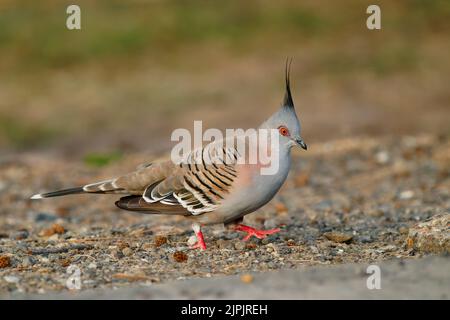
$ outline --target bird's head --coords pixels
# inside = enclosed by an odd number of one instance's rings
[[[277,129],[280,139],[280,144],[289,147],[298,146],[306,150],[307,146],[301,136],[301,126],[295,110],[290,87],[290,62],[286,61],[285,79],[286,83],[285,94],[281,108],[276,112],[260,126],[260,128],[273,129]]]

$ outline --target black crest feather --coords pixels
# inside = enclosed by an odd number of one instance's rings
[[[294,108],[294,105],[291,92],[290,85],[290,70],[292,62],[292,58],[288,58],[287,60],[286,58],[285,73],[286,90],[283,103],[284,108],[285,107],[290,108]]]

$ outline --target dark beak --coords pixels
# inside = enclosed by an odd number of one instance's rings
[[[302,148],[305,150],[307,150],[307,145],[301,138],[297,138],[296,140],[295,138],[296,143]]]

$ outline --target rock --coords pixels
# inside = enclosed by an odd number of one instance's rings
[[[385,246],[381,248],[380,249],[381,252],[392,252],[398,249],[397,248],[395,245],[388,245],[386,246]]]
[[[189,259],[188,258],[187,254],[181,251],[177,251],[173,254],[173,258],[176,262],[181,263],[185,262]]]
[[[404,190],[406,191],[402,191],[399,195],[398,198],[402,200],[408,200],[413,198],[415,194],[414,195],[414,191],[410,190]]]
[[[37,214],[34,219],[36,223],[37,222],[51,222],[56,220],[57,219],[57,215],[41,212]]]
[[[48,237],[50,237],[54,235],[64,234],[65,230],[64,227],[56,223],[49,228],[42,230],[39,234],[39,236]]]
[[[381,217],[385,215],[385,212],[383,210],[379,209],[373,209],[368,211],[367,210],[367,214],[372,217]]]
[[[122,250],[122,254],[125,256],[129,256],[133,254],[133,250],[128,247],[127,247]]]
[[[273,254],[273,255],[278,256],[279,254],[279,247],[276,245],[272,243],[270,243],[265,246],[267,247],[266,251]]]
[[[287,239],[286,245],[290,247],[295,246],[297,245],[295,241],[296,240],[290,239],[288,241]]]
[[[401,228],[400,226],[398,230],[400,234],[408,234],[409,230],[407,227],[402,226]]]
[[[60,265],[65,268],[71,265],[72,261],[70,258],[65,258],[67,259],[60,259],[59,262]]]
[[[59,235],[56,233],[46,239],[49,241],[57,241],[59,239]]]
[[[11,259],[7,256],[0,256],[0,269],[3,268],[9,267],[11,264]]]
[[[354,236],[346,234],[337,232],[327,232],[323,234],[325,238],[326,238],[331,241],[339,243],[350,243]]]
[[[113,250],[111,253],[112,256],[117,259],[122,259],[124,256],[122,252],[118,250]]]
[[[192,235],[192,237],[191,235],[187,241],[187,244],[190,246],[192,246],[196,244],[197,242],[197,237],[194,235]]]
[[[31,256],[27,256],[22,259],[22,263],[21,263],[22,265],[27,267],[36,264],[37,260],[33,257]]]
[[[310,250],[315,254],[319,253],[319,251],[317,247],[315,246],[310,246]]]
[[[230,232],[224,235],[224,237],[228,240],[232,240],[240,237],[240,233],[236,232]]]
[[[11,283],[18,283],[20,280],[20,278],[16,276],[8,275],[6,276],[3,277],[3,278],[6,282]]]
[[[417,224],[411,228],[409,230],[408,236],[406,240],[406,244],[409,249],[414,249],[420,252],[427,253],[433,253],[437,254],[450,253],[450,231],[449,227],[450,223],[450,213],[446,213],[433,216],[430,220]]]
[[[387,164],[390,160],[390,156],[388,152],[383,150],[384,151],[379,151],[375,156],[376,162],[379,164]]]
[[[291,248],[289,247],[279,247],[277,251],[278,253],[282,255],[286,255],[291,253]]]
[[[48,258],[50,262],[54,262],[58,259],[58,255],[56,254],[50,254],[49,253]]]
[[[240,278],[240,280],[244,283],[249,284],[253,282],[253,278],[254,279],[252,275],[248,274],[243,274]]]
[[[10,239],[15,240],[22,240],[28,238],[29,234],[29,232],[28,231],[24,229],[25,230],[19,230],[11,234]]]
[[[374,239],[369,235],[362,235],[358,237],[358,241],[362,243],[370,243],[374,242]]]
[[[245,243],[242,241],[238,241],[234,243],[234,248],[237,250],[244,250],[245,248]]]
[[[232,242],[228,240],[226,240],[220,239],[216,241],[216,244],[219,249],[232,249],[234,247]]]
[[[124,228],[112,228],[110,231],[112,235],[121,235],[126,233],[126,229]]]
[[[168,241],[167,237],[163,236],[155,236],[154,241],[154,243],[155,247],[159,247],[167,243]]]
[[[154,245],[150,243],[144,243],[141,247],[142,250],[147,251],[152,251],[154,249]]]

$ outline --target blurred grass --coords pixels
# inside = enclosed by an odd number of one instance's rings
[[[220,3],[207,1],[164,1],[148,2],[130,1],[126,4],[122,1],[80,1],[82,16],[82,29],[89,32],[73,32],[65,28],[65,10],[67,3],[60,0],[57,5],[52,1],[33,2],[29,1],[16,1],[2,7],[0,18],[0,45],[5,55],[9,54],[26,64],[21,67],[37,66],[46,67],[62,67],[105,57],[138,54],[147,49],[154,55],[164,54],[168,50],[174,51],[186,45],[191,46],[201,42],[222,42],[229,48],[239,49],[254,38],[260,36],[269,36],[274,38],[278,35],[294,33],[298,36],[315,36],[326,26],[326,21],[312,10],[294,5],[280,6],[266,2],[248,1],[244,2],[228,1]]]
[[[210,1],[98,1],[79,1],[82,17],[82,31],[69,31],[65,27],[67,1],[18,1],[5,1],[0,7],[0,47],[3,55],[14,58],[22,68],[37,67],[64,67],[94,61],[107,57],[128,57],[141,54],[164,55],[168,50],[172,53],[185,46],[194,46],[199,43],[221,43],[231,50],[253,50],[264,42],[273,46],[279,45],[286,41],[304,41],[311,39],[318,41],[329,41],[344,34],[346,38],[361,38],[360,30],[365,18],[364,1],[345,1],[341,3],[308,1],[300,3],[296,1],[280,1],[275,4],[269,1],[227,1],[219,3]],[[398,1],[394,4],[384,3],[388,9],[383,10],[383,39],[387,40],[399,33],[406,37],[405,42],[418,39],[421,35],[431,33],[444,33],[449,31],[450,2],[442,0],[430,1]],[[377,71],[387,58],[389,65],[403,59],[394,57],[398,52],[410,50],[410,45],[400,43],[405,48],[398,48],[398,44],[385,42],[380,50],[367,52],[369,64]]]
[[[90,153],[85,155],[84,158],[84,163],[89,166],[94,167],[102,167],[107,165],[122,158],[122,153],[118,151],[111,151],[113,152],[99,153]]]
[[[218,58],[236,61],[254,59],[262,69],[268,59],[281,64],[286,57],[297,53],[308,61],[302,67],[302,78],[311,79],[331,78],[338,83],[348,78],[365,74],[383,79],[403,75],[411,79],[421,79],[424,71],[435,74],[449,70],[449,63],[439,59],[445,59],[450,31],[450,1],[444,0],[426,1],[422,0],[378,1],[382,9],[382,31],[369,32],[365,26],[365,9],[372,2],[359,0],[333,1],[297,1],[293,0],[271,1],[207,1],[175,0],[159,1],[81,0],[76,2],[81,8],[82,31],[70,31],[65,28],[66,10],[71,1],[41,0],[3,0],[0,5],[0,146],[24,149],[57,142],[65,135],[77,135],[79,131],[96,134],[103,130],[114,130],[110,122],[120,119],[121,132],[132,130],[144,121],[139,114],[146,104],[152,104],[152,117],[162,121],[175,120],[183,106],[215,103],[225,105],[234,101],[222,90],[205,92],[194,86],[161,86],[144,83],[141,75],[127,76],[145,64],[156,74],[151,80],[155,83],[171,72],[181,72],[182,66],[192,65],[191,73],[200,73],[198,66],[204,59],[206,72],[211,65],[208,54],[216,49]],[[92,90],[69,83],[63,89],[55,78],[61,71],[93,82],[88,84]],[[108,91],[109,82],[121,77],[134,82],[127,87],[121,84]],[[78,73],[88,73],[91,69],[95,75],[82,78]],[[446,103],[448,98],[439,91],[435,94]],[[132,105],[135,111],[122,110],[125,105]],[[267,79],[263,86],[270,87],[274,84]],[[232,79],[234,74],[222,75]],[[133,123],[127,129],[125,123]],[[114,113],[116,118],[106,115]]]
[[[49,127],[36,125],[31,122],[23,122],[19,119],[15,119],[10,117],[5,117],[0,115],[0,137],[2,137],[8,141],[12,144],[19,147],[24,148],[30,147],[34,145],[45,145],[49,143],[56,138],[58,134],[58,130]]]

